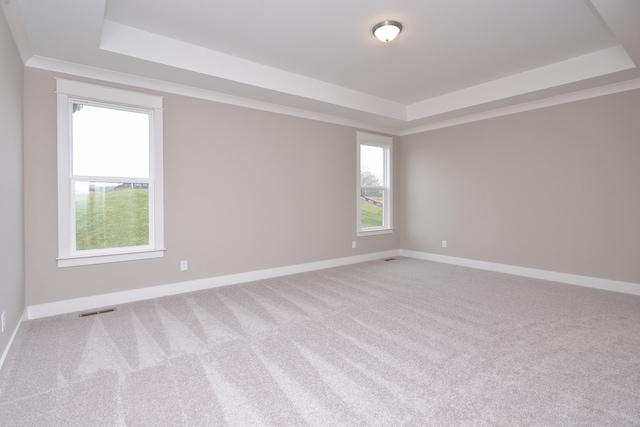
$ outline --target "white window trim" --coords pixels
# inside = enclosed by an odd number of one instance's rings
[[[57,110],[57,130],[58,194],[58,267],[66,267],[136,260],[164,257],[163,176],[163,98],[158,96],[56,78]],[[70,142],[71,120],[70,103],[74,100],[112,104],[133,109],[141,109],[151,112],[152,124],[150,143],[150,175],[153,185],[149,185],[150,209],[149,213],[150,231],[150,245],[142,247],[115,248],[77,253],[73,251],[75,238],[72,234],[75,211],[74,207],[75,201],[74,193],[71,187],[71,150]]]
[[[393,214],[392,165],[393,138],[387,136],[372,134],[361,132],[356,132],[357,148],[357,174],[356,194],[357,216],[357,231],[356,235],[359,237],[393,233]],[[387,196],[383,208],[384,225],[380,227],[373,227],[365,229],[361,229],[361,181],[360,146],[362,145],[378,146],[385,149],[385,181],[383,187],[385,188]]]

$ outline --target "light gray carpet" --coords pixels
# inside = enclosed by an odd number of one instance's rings
[[[19,332],[0,376],[0,426],[161,426],[268,425],[475,426],[562,425],[623,426],[640,425],[640,297],[542,281],[399,257],[396,261],[377,261],[119,306],[117,312],[86,318],[66,315],[26,322]]]

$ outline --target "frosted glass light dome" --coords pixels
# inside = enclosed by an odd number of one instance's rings
[[[386,43],[391,41],[396,38],[402,29],[402,25],[398,21],[393,21],[385,20],[375,25],[372,30],[375,37],[382,42]]]

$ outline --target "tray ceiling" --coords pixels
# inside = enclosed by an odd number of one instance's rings
[[[337,119],[400,134],[442,123],[543,102],[608,87],[639,87],[640,35],[640,2],[629,0],[495,0],[483,1],[403,0],[393,1],[365,0],[306,2],[295,0],[250,1],[150,0],[6,0],[1,4],[26,65],[99,77],[129,76],[129,82],[162,82],[167,90],[207,94],[213,99],[303,115]],[[385,18],[402,22],[403,31],[395,41],[383,45],[371,35],[372,26]]]

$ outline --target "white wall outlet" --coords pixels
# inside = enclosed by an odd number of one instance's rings
[[[448,241],[444,240],[442,242],[442,248],[447,248],[447,242]]]
[[[1,315],[1,332],[3,333],[5,332],[6,324],[5,316],[5,312],[3,311]]]
[[[185,271],[188,270],[188,262],[187,260],[184,260],[180,261],[180,269],[181,271]]]
[[[357,244],[357,243],[356,241],[352,241],[352,248],[356,248]]]

